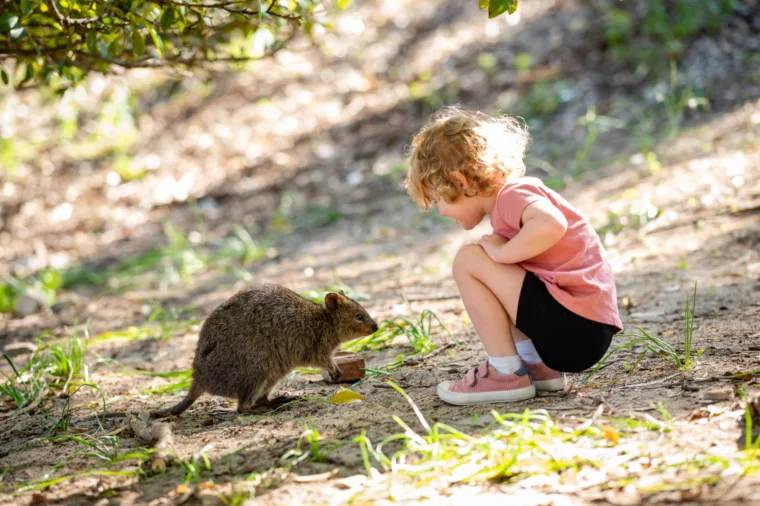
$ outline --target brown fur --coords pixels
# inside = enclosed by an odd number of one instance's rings
[[[201,329],[193,363],[193,381],[189,392],[183,401],[170,408],[150,413],[154,417],[169,415],[179,415],[204,393],[238,399],[238,411],[245,412],[268,402],[270,393],[277,383],[296,367],[312,366],[322,368],[335,376],[341,374],[332,357],[341,343],[374,333],[379,327],[362,306],[341,293],[328,293],[322,306],[280,285],[260,284],[239,292],[214,310],[204,323]]]
[[[204,393],[238,399],[238,412],[247,412],[269,404],[269,394],[277,383],[296,367],[312,366],[322,368],[336,378],[340,376],[340,370],[332,358],[341,343],[372,334],[378,330],[378,326],[361,305],[346,296],[343,292],[326,294],[324,305],[317,304],[282,286],[271,284],[259,284],[239,292],[216,308],[205,321],[200,332],[193,363],[193,380],[187,396],[176,405],[166,409],[150,412],[150,418],[156,418],[171,415],[177,416],[189,408]],[[126,417],[126,412],[109,412],[94,416],[106,418]]]

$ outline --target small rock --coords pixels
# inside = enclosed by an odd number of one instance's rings
[[[40,302],[35,298],[27,294],[23,294],[17,299],[15,308],[14,312],[16,316],[20,318],[24,318],[33,314],[37,312],[42,306]]]
[[[705,400],[724,401],[733,400],[734,396],[734,391],[732,387],[726,386],[705,391],[702,395]]]
[[[37,349],[37,345],[33,343],[27,342],[16,342],[12,343],[6,344],[4,348],[2,349],[2,353],[11,356],[17,355],[25,353],[29,353],[33,352]]]
[[[49,503],[48,499],[44,494],[40,493],[33,493],[32,496],[30,504],[33,506],[37,506],[47,504]]]
[[[77,296],[74,294],[70,294],[72,295],[62,297],[54,304],[50,307],[52,311],[57,314],[75,305],[77,301]]]

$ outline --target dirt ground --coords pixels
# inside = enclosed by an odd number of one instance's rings
[[[166,102],[169,84],[145,85],[145,74],[125,75],[142,107],[133,159],[161,161],[141,180],[111,186],[106,162],[80,162],[56,145],[37,163],[53,167],[34,181],[23,177],[5,183],[2,210],[2,275],[58,258],[99,272],[166,242],[163,225],[169,222],[201,248],[213,248],[239,224],[257,239],[273,238],[268,256],[242,268],[248,275],[212,268],[193,273],[191,282],[160,283],[148,272],[126,286],[77,286],[61,294],[57,306],[22,317],[0,313],[0,343],[18,365],[29,359],[27,347],[44,331],[49,340],[89,332],[88,376],[106,395],[109,411],[171,405],[185,394],[144,394],[175,380],[130,371],[171,372],[190,368],[199,325],[189,323],[166,339],[148,331],[141,339],[95,340],[98,336],[144,325],[155,307],[178,310],[177,322],[200,319],[248,282],[275,282],[300,290],[323,288],[339,281],[370,297],[362,303],[377,319],[416,318],[425,310],[433,311],[452,334],[433,324],[436,353],[414,359],[388,376],[375,376],[354,387],[365,399],[348,405],[325,402],[337,391],[317,375],[295,374],[277,389],[308,399],[262,415],[210,414],[216,409],[235,409],[233,401],[206,395],[173,423],[177,453],[188,457],[203,453],[212,465],[200,474],[205,486],[185,492],[185,467],[147,477],[87,474],[38,490],[22,490],[23,485],[92,468],[95,460],[81,453],[50,474],[52,467],[80,450],[76,442],[46,440],[51,422],[69,401],[75,414],[84,415],[97,410],[98,394],[85,388],[68,400],[50,393],[33,414],[11,415],[10,401],[0,415],[1,504],[222,504],[242,479],[271,469],[246,504],[378,504],[429,501],[456,505],[468,500],[522,504],[760,503],[760,476],[707,465],[673,472],[655,465],[673,455],[715,455],[740,461],[745,412],[740,396],[760,392],[760,97],[756,72],[737,72],[728,58],[718,71],[703,65],[713,107],[685,119],[671,139],[656,130],[656,163],[640,155],[636,139],[625,130],[603,130],[588,163],[594,167],[561,190],[600,230],[615,272],[625,334],[642,328],[683,352],[685,301],[697,286],[693,347],[701,353],[691,369],[681,370],[650,352],[627,374],[645,347],[638,345],[619,351],[585,384],[585,374],[571,374],[569,390],[509,405],[466,408],[444,405],[434,394],[438,382],[457,378],[484,358],[449,271],[458,247],[490,232],[487,222],[468,233],[430,213],[419,214],[402,189],[404,147],[431,109],[431,104],[411,97],[405,84],[426,68],[436,69],[433,88],[444,91],[451,75],[458,76],[456,97],[467,106],[490,108],[516,89],[526,93],[524,77],[506,69],[491,73],[473,64],[474,56],[490,50],[509,69],[518,51],[530,51],[537,66],[566,76],[576,97],[536,129],[529,159],[530,174],[545,178],[567,173],[587,133],[575,120],[590,102],[605,102],[609,116],[642,99],[628,84],[616,85],[616,66],[608,72],[588,70],[605,57],[601,47],[583,36],[595,25],[595,15],[586,2],[525,2],[520,23],[486,20],[482,12],[447,1],[395,7],[386,2],[346,11],[323,52],[306,50],[256,65],[254,73],[219,75],[208,88],[190,78],[179,81],[183,94]],[[492,408],[503,414],[545,409],[559,427],[604,417],[664,420],[667,410],[671,432],[635,431],[615,444],[635,447],[653,463],[637,471],[619,464],[619,476],[606,467],[597,480],[548,473],[543,480],[507,480],[425,487],[367,477],[359,445],[346,444],[323,462],[304,461],[286,473],[280,459],[298,444],[306,424],[317,428],[324,441],[350,441],[363,430],[373,442],[403,431],[391,415],[423,431],[407,401],[388,385],[389,378],[404,389],[430,422],[443,422],[468,434],[479,434],[493,421]],[[386,364],[412,348],[401,338],[392,348],[362,353],[370,368]],[[740,41],[729,29],[710,41],[727,54],[760,37],[756,26]],[[30,96],[15,102],[41,114],[21,128],[47,126],[43,105]],[[314,205],[340,214],[335,222],[299,221]],[[121,453],[145,446],[127,430],[118,433]],[[94,422],[73,422],[68,434],[98,434]],[[68,201],[76,204],[66,220],[43,219]],[[290,229],[279,227],[275,218],[287,201]],[[109,467],[110,471],[135,469],[134,460]],[[125,422],[108,419],[105,432],[117,431]],[[699,61],[700,41],[686,57]],[[616,336],[613,348],[631,341],[630,337]],[[183,180],[193,183],[183,195]]]

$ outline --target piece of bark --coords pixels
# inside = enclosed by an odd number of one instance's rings
[[[150,470],[164,469],[176,459],[176,455],[173,437],[172,424],[164,422],[151,421],[148,411],[142,410],[138,416],[128,414],[129,424],[133,431],[139,438],[148,443],[153,445],[156,451],[151,454],[151,459],[149,464]]]

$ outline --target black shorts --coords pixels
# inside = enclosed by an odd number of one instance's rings
[[[610,345],[612,337],[618,331],[614,326],[590,320],[572,312],[555,300],[541,280],[533,273],[527,272],[522,287],[518,304],[516,327],[532,340],[538,353],[548,367],[563,372],[579,372],[590,368],[603,358]]]

